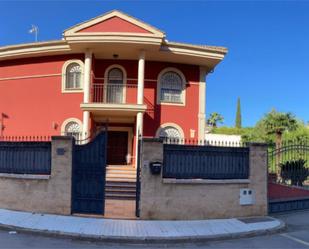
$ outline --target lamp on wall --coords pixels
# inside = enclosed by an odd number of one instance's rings
[[[59,125],[55,122],[52,122],[52,129],[57,130],[58,126]]]

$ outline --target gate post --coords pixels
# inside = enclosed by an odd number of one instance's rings
[[[53,189],[54,195],[53,201],[55,202],[55,206],[59,209],[54,213],[59,213],[67,215],[71,215],[71,195],[72,173],[72,164],[73,156],[72,158],[73,148],[73,138],[68,136],[52,136],[52,153],[51,178],[49,187]]]

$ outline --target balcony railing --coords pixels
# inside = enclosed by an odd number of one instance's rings
[[[137,84],[111,84],[93,83],[92,86],[92,102],[95,103],[118,104],[136,104],[137,100]]]

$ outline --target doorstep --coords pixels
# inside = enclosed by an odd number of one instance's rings
[[[36,232],[41,234],[66,236],[94,240],[92,239],[117,242],[156,242],[160,243],[169,242],[192,242],[252,236],[272,233],[280,231],[285,228],[285,224],[280,220],[270,217],[253,217],[250,223],[250,218],[243,219],[220,219],[183,221],[149,220],[130,220],[108,219],[89,217],[66,216],[15,211],[4,209],[0,209],[0,226],[3,228],[19,230],[29,232]]]

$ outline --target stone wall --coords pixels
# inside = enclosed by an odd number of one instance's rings
[[[171,220],[182,219],[186,220],[191,219],[225,218],[234,217],[257,216],[267,215],[267,151],[265,145],[255,144],[250,144],[250,179],[242,180],[193,180],[163,179],[161,175],[152,175],[149,167],[149,163],[155,161],[163,162],[163,143],[159,140],[149,139],[145,139],[143,143],[141,170],[141,188],[140,213],[142,219],[166,219]],[[249,188],[253,190],[256,202],[252,205],[240,205],[240,189]]]
[[[71,212],[71,187],[72,165],[72,150],[73,142],[71,138],[67,137],[53,137],[52,142],[52,156],[51,175],[49,176],[0,174],[0,208],[23,211],[49,213],[69,215]],[[57,149],[64,149],[64,155],[57,155]]]

